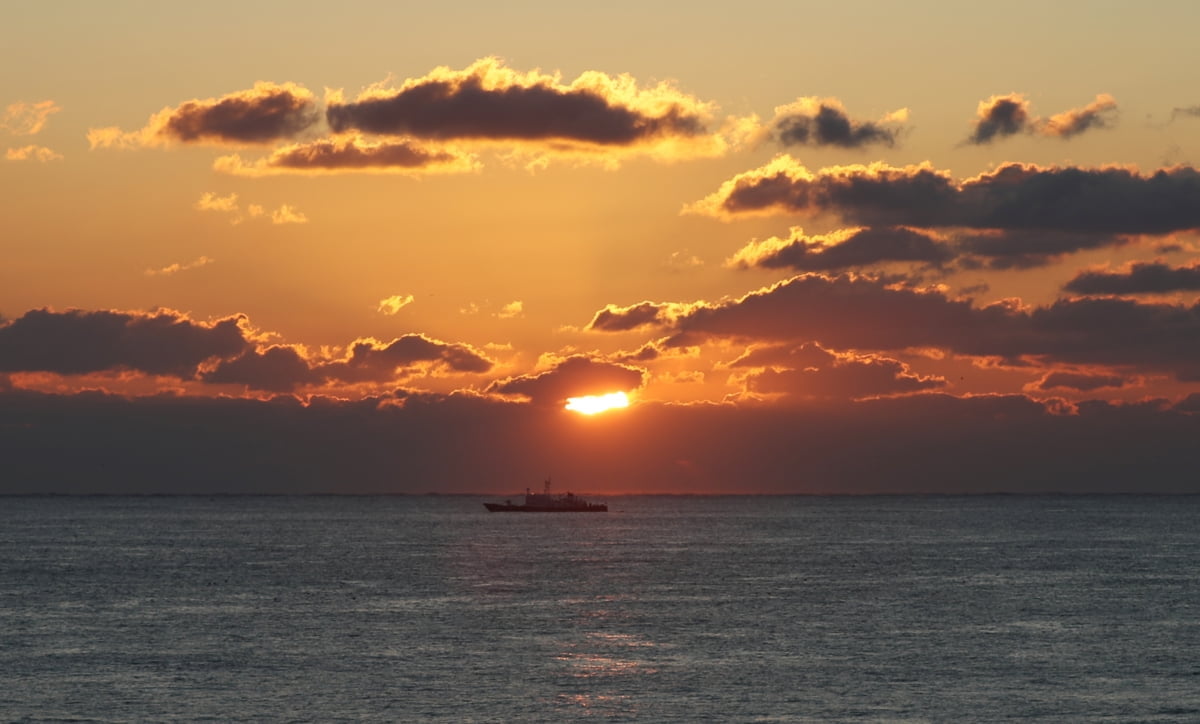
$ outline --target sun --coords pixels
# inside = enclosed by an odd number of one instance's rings
[[[586,415],[592,415],[612,409],[628,407],[629,399],[625,392],[620,391],[601,395],[585,396],[568,398],[565,408]]]

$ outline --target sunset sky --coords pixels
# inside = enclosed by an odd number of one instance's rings
[[[0,458],[0,492],[514,492],[552,475],[565,486],[592,493],[1200,492],[1200,172],[1200,66],[1194,56],[1200,4],[1097,2],[949,3],[554,3],[415,5],[388,3],[6,3],[0,28]],[[590,415],[567,409],[568,399],[624,392],[630,405]]]

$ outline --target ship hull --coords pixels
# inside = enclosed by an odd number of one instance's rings
[[[607,512],[607,504],[589,504],[582,506],[554,506],[520,505],[493,503],[483,503],[490,512]]]

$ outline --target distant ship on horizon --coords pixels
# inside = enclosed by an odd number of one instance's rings
[[[525,503],[517,505],[508,500],[503,503],[483,503],[490,512],[608,512],[607,504],[590,502],[569,492],[562,495],[551,495],[550,490],[551,482],[548,477],[544,482],[544,491],[540,493],[533,493],[528,487],[525,492]]]

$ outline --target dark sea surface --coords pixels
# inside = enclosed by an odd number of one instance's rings
[[[619,721],[1200,721],[1200,497],[1002,497],[611,497],[609,514],[492,514],[473,497],[0,497],[0,720],[7,721]]]

